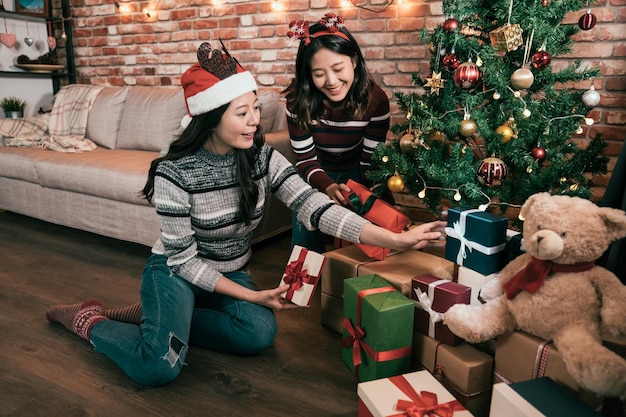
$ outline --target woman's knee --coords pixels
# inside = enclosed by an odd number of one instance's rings
[[[188,345],[174,335],[170,335],[169,343],[166,352],[153,352],[144,356],[144,360],[137,364],[129,375],[136,382],[143,385],[156,387],[167,384],[177,378],[181,371],[183,366],[186,365],[185,361],[188,351]]]

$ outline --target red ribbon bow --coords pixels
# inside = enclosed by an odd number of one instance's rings
[[[466,409],[456,399],[443,404],[438,403],[437,394],[427,391],[422,391],[418,394],[402,374],[388,379],[405,394],[411,400],[405,400],[399,399],[396,405],[396,409],[403,412],[389,417],[401,417],[405,416],[412,417],[437,416],[442,417],[452,417],[455,411],[462,411]]]
[[[532,256],[531,260],[524,269],[520,270],[514,277],[503,285],[504,290],[508,300],[512,299],[523,290],[533,294],[540,289],[548,275],[553,272],[580,272],[588,270],[594,267],[594,262],[583,262],[569,265],[563,264],[557,264],[548,260],[541,260]]]
[[[299,254],[298,259],[289,263],[285,269],[285,275],[283,281],[286,283],[291,285],[286,295],[288,299],[292,298],[294,293],[298,290],[305,284],[314,284],[318,277],[309,275],[307,269],[304,269],[304,262],[307,256],[308,250],[302,249]]]
[[[395,360],[410,355],[411,351],[411,345],[404,347],[380,352],[375,350],[369,344],[362,340],[366,334],[365,330],[361,326],[362,304],[362,299],[369,295],[378,293],[396,291],[393,286],[386,286],[384,287],[372,288],[359,291],[357,295],[356,321],[356,325],[353,326],[349,318],[345,317],[342,323],[343,328],[350,334],[339,341],[343,348],[352,348],[352,357],[355,375],[358,377],[359,371],[359,366],[362,362],[361,357],[361,348],[376,362]]]

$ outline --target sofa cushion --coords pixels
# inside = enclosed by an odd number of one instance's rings
[[[154,151],[158,152],[169,145],[181,128],[180,123],[183,116],[187,113],[184,101],[183,90],[179,87],[153,87],[133,86],[129,90],[122,116],[116,147],[120,149],[128,149]]]
[[[100,92],[93,105],[90,111],[87,123],[86,136],[98,145],[107,148],[112,149],[116,147],[117,139],[122,115],[122,111],[128,94],[129,87],[106,87]]]
[[[0,147],[0,177],[5,177],[23,180],[34,183],[39,183],[39,179],[35,167],[36,162],[50,158],[58,153],[37,147]]]
[[[148,205],[147,201],[139,195],[147,179],[150,163],[159,156],[157,152],[97,148],[92,151],[81,153],[67,153],[51,152],[56,156],[52,158],[36,161],[35,167],[39,181],[42,186],[84,194],[88,194],[119,201]]]

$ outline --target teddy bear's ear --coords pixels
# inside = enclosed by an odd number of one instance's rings
[[[532,207],[536,204],[550,197],[550,194],[546,192],[537,193],[529,196],[520,209],[520,215],[522,219],[528,218],[528,213],[532,212],[533,208]]]
[[[626,212],[619,209],[604,207],[600,207],[598,210],[598,214],[605,224],[609,238],[613,241],[626,237]]]

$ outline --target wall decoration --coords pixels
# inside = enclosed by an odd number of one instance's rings
[[[15,0],[15,10],[17,13],[35,16],[44,17],[48,17],[49,4],[49,0]]]

